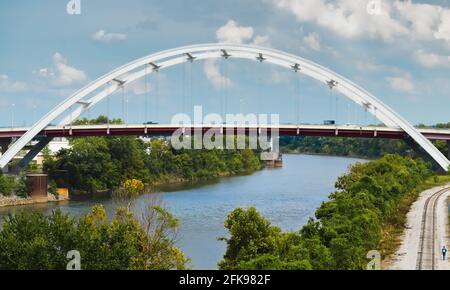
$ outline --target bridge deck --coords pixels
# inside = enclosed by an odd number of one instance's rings
[[[58,137],[76,137],[99,136],[165,136],[170,135],[181,127],[174,125],[153,124],[145,125],[141,124],[135,125],[88,125],[66,126],[49,126],[39,134],[39,136]],[[396,139],[403,139],[408,135],[401,129],[382,127],[363,127],[351,125],[336,126],[316,125],[281,125],[277,127],[281,136],[307,136],[330,137],[350,137],[373,138]],[[203,125],[184,126],[186,131],[198,129],[205,131],[212,129],[225,131],[228,130],[234,130],[235,134],[239,130],[244,130],[247,135],[250,130],[267,129],[269,133],[275,127],[267,126],[233,126],[225,125],[221,126]],[[450,140],[450,130],[446,129],[418,129],[424,136],[431,140]],[[0,138],[15,138],[20,137],[30,128],[0,128]]]

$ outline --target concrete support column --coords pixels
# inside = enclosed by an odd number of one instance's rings
[[[26,168],[33,159],[50,143],[53,138],[49,137],[45,137],[40,140],[24,157],[18,164],[17,168],[15,168],[15,171],[19,172]]]
[[[450,161],[450,140],[447,140],[447,147],[448,151],[447,153],[447,157]]]
[[[11,144],[12,140],[12,138],[0,138],[0,152],[2,156],[8,149],[10,144]],[[8,170],[8,166],[5,166],[5,168],[0,168],[0,171],[4,173],[6,173],[10,170]]]
[[[11,145],[12,139],[13,138],[0,138],[0,145],[1,149],[0,150],[2,151],[0,151],[2,155],[8,150],[10,143]]]

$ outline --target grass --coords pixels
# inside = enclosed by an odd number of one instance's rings
[[[401,244],[401,237],[405,229],[407,219],[407,215],[410,210],[411,206],[418,198],[421,192],[432,188],[450,183],[450,175],[437,175],[429,178],[410,193],[404,196],[400,203],[397,214],[384,224],[382,232],[382,238],[379,247],[382,257],[387,258],[394,254]]]

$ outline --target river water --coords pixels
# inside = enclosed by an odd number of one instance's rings
[[[285,230],[297,230],[306,223],[309,217],[313,216],[315,211],[334,189],[334,184],[338,176],[346,172],[349,165],[362,160],[350,158],[300,155],[283,155],[284,165],[282,169],[267,169],[256,172],[251,175],[223,178],[218,180],[189,186],[181,185],[160,188],[158,192],[141,196],[135,202],[136,210],[138,214],[145,205],[156,196],[171,212],[180,219],[180,227],[178,233],[178,245],[187,256],[191,258],[191,267],[195,269],[217,269],[217,263],[223,256],[226,247],[225,242],[216,240],[220,237],[228,235],[223,225],[228,213],[237,207],[255,207],[274,224]],[[113,212],[116,205],[109,199],[99,199],[87,201],[70,201],[57,204],[44,204],[7,208],[0,208],[0,218],[12,212],[19,210],[33,210],[47,213],[57,208],[74,216],[85,214],[94,205],[99,203],[104,204],[109,214]]]

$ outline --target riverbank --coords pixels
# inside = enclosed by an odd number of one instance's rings
[[[418,254],[422,251],[420,248],[425,205],[430,197],[444,188],[450,186],[450,183],[432,188],[421,192],[417,200],[412,205],[406,217],[407,221],[403,232],[399,239],[399,246],[396,252],[388,257],[383,262],[383,269],[396,270],[414,270],[417,268]],[[435,238],[437,242],[437,252],[444,245],[448,246],[450,242],[449,230],[448,207],[448,200],[450,196],[450,192],[447,192],[438,199],[436,206],[436,214],[437,230]],[[450,270],[450,266],[448,262],[437,259],[437,264],[436,268],[442,270]]]
[[[313,156],[331,157],[342,158],[348,158],[359,159],[363,160],[368,161],[376,160],[378,158],[374,157],[372,158],[364,155],[350,154],[349,155],[335,154],[318,153],[310,152],[304,152],[296,150],[283,150],[283,148],[280,149],[282,150],[280,150],[282,154],[300,155]]]
[[[245,176],[249,176],[266,168],[262,165],[261,167],[255,170],[248,170],[233,174],[234,173],[219,173],[217,176],[205,178],[190,179],[186,179],[178,177],[167,177],[154,182],[145,184],[145,192],[150,193],[160,192],[162,190],[172,188],[176,189],[194,187],[202,184],[219,182],[223,178],[227,178]],[[84,192],[77,190],[72,190],[70,196],[72,200],[80,201],[84,201],[89,200],[95,198],[109,198],[115,190],[119,188],[114,188],[110,189],[101,190],[91,193]]]
[[[48,193],[47,200],[38,199],[34,199],[30,197],[26,198],[24,198],[16,196],[5,196],[0,194],[0,208],[5,207],[10,207],[28,205],[47,203],[52,202],[56,202],[69,200],[61,197],[57,198],[53,195],[49,194]]]
[[[314,215],[314,211],[328,198],[330,192],[334,191],[334,185],[338,177],[347,172],[348,166],[357,162],[364,162],[364,160],[345,158],[299,155],[283,155],[284,168],[258,170],[249,175],[239,175],[180,185],[163,186],[154,193],[145,194],[137,198],[134,203],[134,211],[137,216],[141,216],[149,200],[158,199],[174,215],[180,220],[177,245],[191,260],[191,267],[198,270],[211,269],[217,269],[217,262],[222,259],[226,248],[225,243],[216,239],[227,236],[224,222],[228,214],[237,207],[249,207],[254,206],[272,222],[284,231],[292,231],[297,230],[307,223],[309,218]],[[4,208],[0,208],[0,220],[12,213],[17,213],[23,210],[29,212],[41,212],[48,215],[58,208],[76,218],[90,212],[91,208],[98,204],[103,204],[109,215],[113,215],[118,204],[109,198],[97,198],[88,200],[41,204]]]

